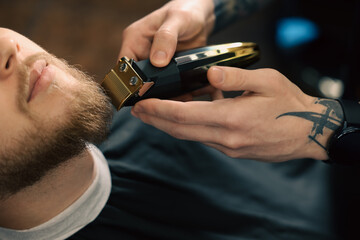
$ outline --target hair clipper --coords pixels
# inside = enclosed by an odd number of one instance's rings
[[[116,66],[106,75],[101,84],[110,98],[114,106],[119,110],[124,106],[131,106],[142,99],[151,98],[158,98],[165,99],[175,97],[190,92],[208,85],[207,74],[207,70],[212,66],[222,66],[245,67],[257,61],[260,53],[257,44],[249,42],[237,42],[235,43],[223,44],[203,47],[176,53],[167,66],[161,68],[155,67],[151,64],[149,59],[136,62],[132,59],[125,57],[121,58]]]

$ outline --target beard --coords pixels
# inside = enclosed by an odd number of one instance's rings
[[[29,59],[19,71],[20,82],[18,92],[18,109],[30,120],[32,127],[27,129],[20,135],[8,141],[8,147],[3,147],[0,151],[0,198],[6,198],[16,193],[25,188],[33,185],[40,180],[51,171],[84,152],[88,143],[100,144],[106,137],[110,126],[112,112],[112,108],[109,100],[99,85],[90,77],[83,72],[67,64],[64,60],[60,60],[46,53],[33,56]],[[28,108],[26,102],[27,90],[26,86],[27,82],[28,74],[27,66],[39,59],[44,59],[49,63],[55,65],[59,68],[68,73],[77,81],[77,88],[71,90],[71,94],[74,98],[68,106],[61,118],[51,119],[43,119],[31,112]],[[59,89],[60,86],[53,86]]]

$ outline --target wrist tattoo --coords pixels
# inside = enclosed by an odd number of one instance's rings
[[[317,138],[319,135],[323,135],[324,128],[327,128],[335,132],[342,124],[344,116],[343,115],[343,111],[340,103],[335,100],[318,98],[314,104],[321,104],[327,108],[321,113],[313,112],[289,112],[279,115],[276,119],[286,116],[293,116],[301,118],[313,122],[313,126],[309,135],[308,136],[309,139],[317,144],[325,150],[326,150],[326,146],[325,146],[318,141]]]

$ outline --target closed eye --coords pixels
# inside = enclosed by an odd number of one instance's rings
[[[10,62],[13,56],[11,55],[8,59],[6,63],[5,68],[8,69],[10,68]]]

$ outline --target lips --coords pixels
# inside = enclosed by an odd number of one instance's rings
[[[32,99],[34,91],[35,88],[38,82],[39,81],[44,70],[47,66],[47,64],[45,60],[37,60],[32,66],[30,71],[29,80],[29,90],[28,94],[27,101],[28,102]]]

